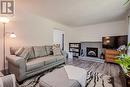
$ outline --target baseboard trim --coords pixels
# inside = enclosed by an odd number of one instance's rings
[[[79,59],[84,60],[96,62],[103,63],[105,62],[105,60],[98,58],[85,57],[79,57]]]

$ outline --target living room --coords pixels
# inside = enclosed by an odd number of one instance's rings
[[[51,80],[54,77],[50,77],[51,75],[58,79],[57,75],[53,75],[56,70],[60,76],[61,74],[57,70],[64,72],[67,68],[71,70],[70,77],[74,76],[79,74],[76,73],[80,73],[79,77],[83,75],[84,69],[89,70],[93,72],[98,75],[102,75],[104,73],[102,78],[95,84],[93,79],[89,84],[89,79],[84,87],[92,87],[95,85],[95,87],[129,87],[127,86],[130,81],[130,77],[124,74],[123,81],[118,79],[120,78],[118,77],[120,70],[120,65],[117,64],[116,61],[112,62],[110,60],[106,61],[105,58],[105,49],[110,49],[119,52],[116,50],[120,47],[112,48],[102,48],[103,44],[103,37],[106,38],[123,37],[124,39],[118,43],[126,43],[119,46],[124,45],[127,47],[127,45],[130,41],[130,4],[129,0],[87,0],[72,0],[68,1],[64,0],[9,0],[11,3],[7,2],[13,6],[10,10],[14,12],[8,14],[8,10],[5,11],[3,8],[8,9],[8,6],[5,6],[6,0],[1,0],[1,4],[0,23],[0,39],[0,59],[1,57],[0,66],[0,70],[2,75],[2,79],[4,79],[4,74],[8,76],[8,74],[15,75],[16,82],[19,86],[23,87],[69,87],[69,86],[74,87],[83,87],[83,81],[81,82],[77,80],[75,81],[68,81],[62,86],[62,82],[66,81],[64,74],[62,73],[62,80],[60,85],[55,85],[59,82]],[[31,46],[35,53],[33,61],[36,57],[36,49],[38,52],[40,48],[36,46],[46,46],[42,47],[47,53],[47,49],[51,50],[48,46],[54,46],[54,48],[58,47],[60,43],[61,50],[64,50],[63,55],[66,59],[64,60],[58,56],[55,63],[46,67],[46,63],[50,64],[51,61],[43,62],[45,67],[38,67],[39,64],[35,65],[25,66],[23,70],[23,64],[28,65],[26,59],[25,63],[21,63],[25,60],[18,61],[17,59],[11,60],[11,52],[10,54],[11,47],[19,47],[19,51],[24,49]],[[88,61],[86,58],[86,51],[87,45],[84,48],[84,44],[88,44],[93,48],[93,47],[97,46],[98,49],[98,61],[95,57],[91,57]],[[70,50],[70,45],[68,45],[72,43],[80,43],[79,53],[78,51],[78,57],[74,57],[74,52]],[[57,37],[58,35],[54,35],[54,31],[62,32],[63,36]],[[37,57],[43,57],[43,56],[47,57],[47,54],[43,53],[37,53]],[[113,81],[109,79],[114,77],[114,82],[109,84],[108,80]],[[101,86],[101,81],[106,81],[105,86]],[[129,55],[130,53],[128,48],[124,53]],[[7,23],[2,22],[1,18],[6,18],[2,21],[9,21]],[[73,82],[77,82],[76,86],[72,86]],[[46,81],[49,82],[48,85],[45,85]],[[114,58],[120,55],[115,54]],[[98,48],[98,46],[101,46],[101,51],[99,51],[100,47]],[[11,87],[10,85],[2,87]],[[21,69],[14,67],[16,66],[21,68]],[[31,70],[32,67],[36,69]],[[55,36],[56,36],[56,40],[54,40]],[[37,62],[42,60],[36,60]],[[13,72],[17,70],[19,72]],[[11,83],[8,80],[7,83]],[[46,71],[47,74],[43,73]],[[27,73],[26,71],[30,69]],[[29,61],[32,64],[34,63]],[[51,57],[48,58],[53,59]],[[81,70],[82,72],[78,72]],[[67,66],[72,65],[69,67]],[[9,36],[12,35],[12,37]],[[16,86],[11,86],[14,87]]]

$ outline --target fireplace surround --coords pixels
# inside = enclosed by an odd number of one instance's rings
[[[90,42],[92,41],[88,42],[81,42],[81,47],[80,54],[79,58],[83,60],[85,60],[97,62],[104,63],[104,57],[102,56],[104,53],[104,51],[102,47],[102,42],[98,41]]]
[[[91,47],[87,47],[86,50],[86,56],[91,57],[98,57],[98,48]]]
[[[103,53],[102,42],[98,41],[94,41],[96,42],[81,42],[81,48],[80,53],[80,57],[84,57],[82,58],[86,57],[87,59],[87,57],[91,58],[89,57],[96,58],[100,58],[101,54]]]

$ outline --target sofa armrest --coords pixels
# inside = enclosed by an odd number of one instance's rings
[[[62,51],[62,53],[65,59],[66,57],[67,59],[68,55],[66,51]]]
[[[11,56],[7,56],[6,58],[8,62],[8,65],[9,73],[15,74],[16,77],[18,81],[22,81],[26,76],[26,62],[24,58],[13,55],[9,55]]]
[[[10,63],[17,67],[22,67],[20,66],[25,67],[26,63],[24,58],[13,55],[9,55],[11,56],[7,56],[6,58],[8,61]]]

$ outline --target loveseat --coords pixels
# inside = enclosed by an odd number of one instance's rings
[[[27,78],[32,76],[43,72],[44,71],[57,66],[61,64],[65,63],[66,59],[66,53],[63,51],[61,51],[61,55],[54,55],[53,52],[52,46],[30,46],[32,47],[27,47],[17,48],[11,47],[10,50],[11,55],[7,56],[8,65],[9,73],[14,74],[15,74],[17,80],[20,82],[26,79]]]

